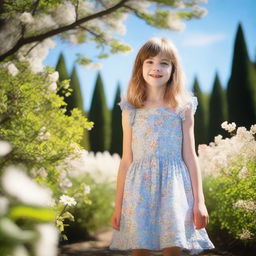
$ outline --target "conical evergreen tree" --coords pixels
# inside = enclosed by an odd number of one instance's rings
[[[120,84],[118,84],[118,85],[114,101],[113,109],[112,109],[111,128],[111,135],[110,152],[111,154],[116,153],[118,153],[121,157],[122,153],[122,143],[123,139],[122,128],[122,119],[120,106],[117,104],[120,102],[121,98],[120,96],[121,94]]]
[[[94,126],[93,128],[89,133],[91,151],[95,152],[102,152],[106,150],[108,150],[110,138],[110,128],[109,123],[110,119],[109,115],[110,115],[109,111],[107,107],[106,101],[103,84],[100,72],[99,72],[97,76],[95,87],[93,94],[91,105],[89,113],[89,120],[94,122]]]
[[[242,28],[241,24],[239,24],[235,40],[233,59],[232,67],[231,76],[229,80],[227,88],[228,110],[228,117],[230,122],[235,122],[239,126],[244,126],[250,129],[250,125],[256,122],[256,75],[252,64],[249,59],[246,45]]]
[[[58,71],[59,75],[59,81],[63,81],[64,80],[69,79],[68,71],[67,71],[65,59],[63,54],[62,52],[59,56],[55,70]],[[59,90],[58,93],[58,95],[65,98],[65,93],[61,90]]]
[[[83,103],[83,99],[81,91],[81,88],[77,73],[76,68],[74,65],[70,79],[70,87],[72,90],[71,95],[65,98],[65,102],[67,103],[66,109],[67,107],[67,114],[70,114],[72,109],[75,108],[77,108],[82,111],[84,110]]]
[[[205,106],[204,102],[203,95],[200,88],[199,83],[196,77],[195,78],[193,88],[194,95],[197,97],[198,101],[198,105],[197,110],[195,116],[195,123],[194,127],[195,139],[196,152],[198,149],[198,145],[201,144],[205,144],[207,141],[207,135],[206,116]]]
[[[209,102],[209,118],[208,139],[208,143],[214,141],[214,137],[220,134],[220,135],[225,136],[227,135],[225,131],[221,127],[221,123],[222,123],[227,120],[227,112],[226,99],[224,91],[222,88],[219,78],[218,73],[216,73],[212,91]]]

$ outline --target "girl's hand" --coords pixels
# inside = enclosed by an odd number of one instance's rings
[[[115,229],[119,230],[120,228],[120,223],[121,213],[121,209],[115,209],[113,214],[111,218],[112,227]]]
[[[194,203],[193,211],[194,217],[194,222],[196,229],[198,229],[205,228],[206,226],[209,222],[209,218],[206,206],[205,207],[205,203],[201,202],[203,203]]]

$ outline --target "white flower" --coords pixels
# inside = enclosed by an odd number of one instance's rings
[[[59,233],[57,229],[54,225],[50,224],[38,224],[36,227],[36,229],[40,235],[39,238],[34,245],[35,253],[38,256],[56,256],[58,253],[58,239]]]
[[[65,178],[61,180],[60,183],[61,188],[65,189],[68,188],[72,187],[73,184],[72,183],[68,178]]]
[[[46,57],[50,48],[54,48],[55,46],[55,42],[52,38],[48,38],[44,40],[40,43],[41,44],[35,45],[38,43],[33,43],[26,45],[25,45],[18,51],[17,56],[20,61],[28,60],[29,64],[32,72],[36,73],[44,71],[43,70],[44,66],[42,62]],[[34,47],[29,53],[27,52],[32,48],[30,47]]]
[[[66,195],[62,195],[60,198],[60,202],[66,205],[71,206],[75,206],[77,203],[73,197],[70,197]]]
[[[77,149],[76,155],[74,156],[72,155],[65,159],[64,164],[68,171],[70,177],[76,177],[82,176],[85,174],[90,174],[95,181],[100,182],[109,181],[115,183],[116,179],[120,162],[120,156],[117,154],[110,155],[108,151],[103,152],[98,152],[95,154],[82,149],[82,150]],[[59,169],[64,168],[60,166]]]
[[[10,62],[7,62],[2,65],[2,66],[7,69],[8,73],[13,76],[16,76],[19,72],[19,71],[14,64]]]
[[[44,167],[40,167],[42,168],[39,168],[38,173],[39,176],[43,178],[45,178],[49,175],[48,174],[45,168]]]
[[[254,201],[238,200],[239,201],[235,202],[233,206],[236,208],[240,208],[250,212],[250,211],[255,212],[256,212],[256,202]]]
[[[244,229],[243,228],[242,233],[239,234],[240,239],[244,240],[249,239],[250,239],[254,236],[253,235],[249,230]]]
[[[26,174],[26,173],[14,166],[8,166],[5,170],[2,176],[2,180],[1,180],[3,188],[9,195],[14,197],[25,204],[38,206],[47,207],[51,201],[51,194],[52,196],[51,190],[47,189],[40,186]]]
[[[226,121],[222,123],[221,126],[224,130],[226,130],[231,133],[233,131],[236,129],[236,124],[233,122],[229,124],[228,123],[227,121]]]
[[[66,2],[63,4],[61,4],[56,7],[54,11],[53,17],[57,24],[62,25],[62,26],[65,25],[70,24],[74,22],[76,18],[76,14],[75,7],[71,2]]]
[[[26,26],[27,30],[27,32],[29,35],[34,34],[36,34],[48,31],[51,29],[57,28],[58,26],[52,16],[48,14],[39,14],[35,16],[34,17],[34,21]]]
[[[56,82],[59,78],[59,72],[57,71],[54,72],[48,75],[48,77],[47,77],[50,82]]]
[[[183,31],[185,28],[185,24],[178,15],[174,11],[170,10],[168,14],[168,22],[167,20],[169,28],[176,31]]]
[[[238,174],[238,176],[240,179],[245,178],[248,176],[248,169],[245,167],[243,167]]]
[[[38,139],[42,141],[47,140],[50,138],[51,134],[52,133],[48,132],[40,131],[38,135]]]
[[[12,48],[17,42],[20,38],[21,34],[21,27],[19,23],[21,23],[16,19],[9,19],[1,26],[0,41],[0,54],[2,54],[6,52]]]
[[[222,135],[219,135],[214,137],[214,142],[217,144],[219,144],[223,137]]]
[[[56,82],[51,83],[48,87],[48,90],[54,92],[56,92],[57,88],[57,86]]]
[[[8,210],[9,202],[7,198],[2,196],[0,196],[0,215],[4,215]]]
[[[85,185],[84,189],[84,193],[87,194],[89,194],[91,190],[90,186],[89,185]]]
[[[250,131],[252,134],[256,134],[256,124],[252,125],[251,124]]]
[[[4,156],[10,152],[12,148],[10,143],[6,141],[1,141],[0,139],[0,157]]]
[[[32,13],[26,12],[25,12],[21,14],[19,18],[21,22],[25,24],[29,24],[33,22],[34,20],[32,15],[30,14]]]

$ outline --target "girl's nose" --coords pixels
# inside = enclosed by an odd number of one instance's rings
[[[159,71],[160,70],[160,66],[157,64],[153,66],[153,70],[155,70]]]

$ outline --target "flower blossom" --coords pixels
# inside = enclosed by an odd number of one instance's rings
[[[14,166],[11,166],[6,168],[2,176],[2,186],[5,192],[7,192],[10,196],[14,197],[24,204],[33,205],[37,206],[48,207],[52,200],[52,193],[49,189],[40,186],[23,171]]]
[[[222,128],[230,133],[236,129],[236,124],[233,122],[229,124],[228,123],[227,121],[226,121],[222,123],[221,126]]]
[[[0,140],[0,157],[2,157],[6,155],[10,152],[12,148],[10,143],[9,142]]]
[[[33,23],[34,20],[32,15],[30,14],[32,13],[27,12],[23,12],[19,17],[20,21],[25,24],[29,24]]]
[[[66,195],[62,195],[60,198],[60,202],[64,204],[65,205],[71,206],[75,206],[77,203],[73,197],[70,197]]]

